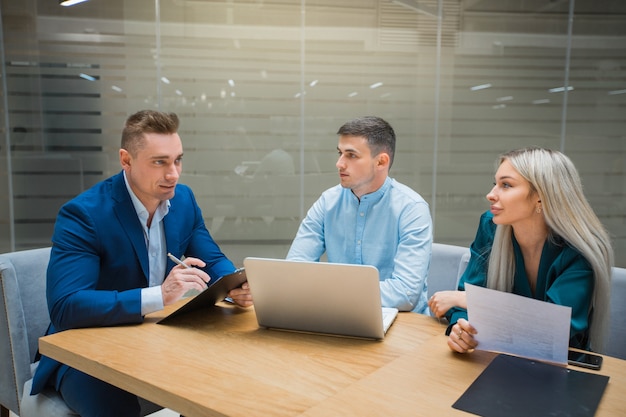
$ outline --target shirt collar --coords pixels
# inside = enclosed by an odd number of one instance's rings
[[[366,201],[372,203],[379,201],[391,187],[392,179],[388,176],[385,181],[381,187],[377,190],[373,192],[361,196],[360,201]]]
[[[126,172],[124,170],[123,173],[125,184],[136,212],[143,225],[146,226],[149,214],[148,211],[135,194],[129,184],[126,176]],[[154,215],[153,222],[157,223],[168,214],[171,204],[170,200],[164,200],[166,201],[161,201]]]

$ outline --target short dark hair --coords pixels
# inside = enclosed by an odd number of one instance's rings
[[[122,133],[121,144],[121,148],[126,150],[130,153],[134,155],[139,148],[143,145],[144,134],[148,133],[169,134],[177,133],[179,126],[179,117],[174,113],[168,113],[152,110],[141,110],[128,117],[125,123]]]
[[[364,137],[366,138],[373,156],[375,156],[383,152],[388,153],[390,159],[389,167],[391,167],[394,158],[396,138],[395,133],[391,125],[380,117],[372,116],[366,116],[351,120],[340,127],[337,133],[338,135]]]

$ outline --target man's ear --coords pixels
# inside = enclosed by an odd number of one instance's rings
[[[131,158],[132,160],[130,153],[125,149],[120,149],[119,151],[119,155],[120,163],[123,169],[125,169],[130,168],[131,162]]]
[[[381,152],[377,157],[377,165],[382,168],[389,168],[389,164],[390,160],[389,154],[385,152]]]

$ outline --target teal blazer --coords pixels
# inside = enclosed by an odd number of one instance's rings
[[[56,220],[52,241],[51,255],[47,275],[47,300],[51,321],[47,334],[73,328],[109,326],[142,322],[141,307],[141,288],[147,287],[149,282],[149,260],[142,227],[133,205],[124,180],[122,171],[89,189],[64,205],[60,210]],[[201,259],[207,264],[204,270],[214,279],[235,271],[235,266],[221,251],[206,228],[201,211],[190,188],[178,184],[169,211],[163,220],[167,250],[178,257],[189,256]],[[67,368],[56,361],[42,356],[33,380],[32,394],[39,393],[52,377],[56,374],[55,387]],[[166,275],[175,264],[167,260]]]
[[[522,254],[517,242],[513,236],[513,245],[515,256],[515,272],[513,293],[535,299],[572,307],[569,346],[585,349],[589,349],[589,325],[592,313],[591,307],[594,284],[594,274],[590,264],[579,252],[557,236],[552,242],[549,238],[544,245],[540,262],[535,293],[532,293],[525,270]],[[481,216],[479,225],[474,242],[470,246],[471,257],[467,268],[460,279],[458,290],[464,290],[465,283],[486,287],[488,261],[493,243],[496,227],[492,220],[493,216],[489,211]],[[467,319],[467,310],[455,307],[445,314],[450,323],[446,335],[450,332],[452,326],[461,318]]]

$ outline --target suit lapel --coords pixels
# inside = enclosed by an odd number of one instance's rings
[[[181,246],[179,235],[180,228],[176,211],[176,205],[173,200],[170,200],[170,205],[168,214],[164,217],[163,221],[164,229],[167,251],[171,252],[177,256],[185,254]]]
[[[149,263],[147,250],[145,242],[144,233],[124,181],[123,172],[113,177],[112,186],[112,197],[114,201],[114,210],[119,221],[132,244],[136,255],[140,263],[147,283],[149,275]]]

